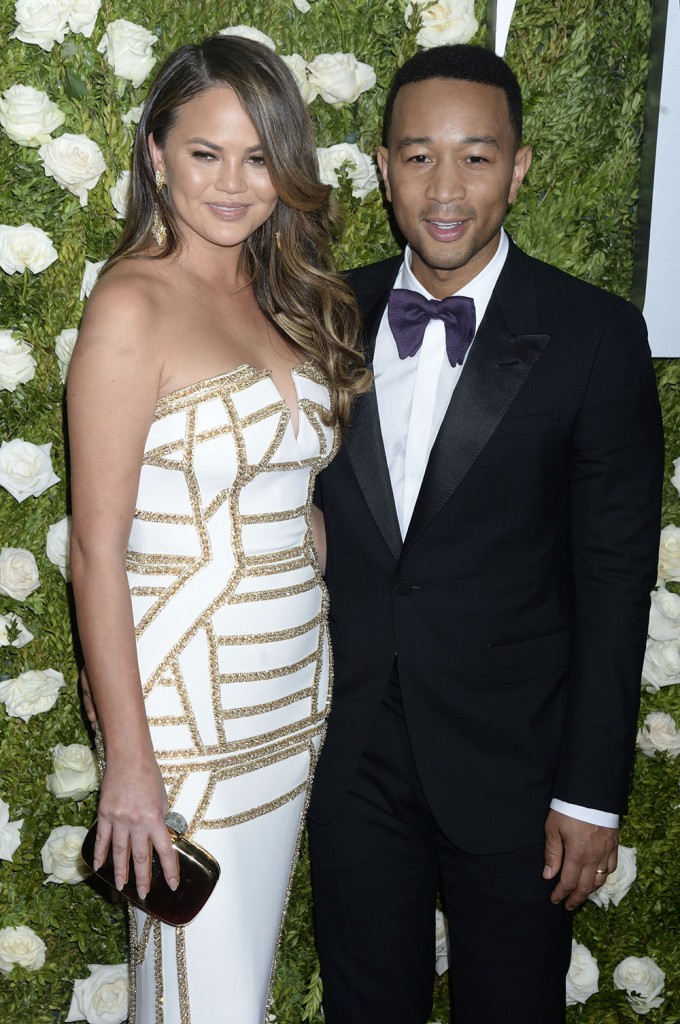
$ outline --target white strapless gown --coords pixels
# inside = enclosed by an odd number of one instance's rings
[[[338,435],[321,420],[331,401],[325,379],[308,362],[291,371],[298,397],[298,436],[294,432],[289,411],[267,372],[244,366],[169,394],[159,401],[145,450],[127,563],[136,630],[138,657],[154,748],[171,804],[190,823],[187,834],[215,855],[223,870],[217,888],[199,916],[184,929],[165,926],[136,910],[131,915],[131,1021],[140,1024],[261,1024],[265,1019],[277,944],[290,887],[309,788],[329,709],[331,669],[326,620],[327,598],[312,543],[309,515],[314,476],[333,458]]]

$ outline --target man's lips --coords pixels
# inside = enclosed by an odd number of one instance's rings
[[[445,242],[455,241],[462,236],[465,231],[467,224],[467,220],[463,219],[459,220],[454,220],[435,218],[424,218],[425,225],[428,232],[435,240]]]

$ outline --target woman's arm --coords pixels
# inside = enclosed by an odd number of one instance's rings
[[[79,632],[106,749],[107,763],[98,812],[98,832],[95,850],[96,866],[103,862],[108,846],[112,844],[116,884],[120,890],[127,879],[128,857],[132,850],[139,895],[145,897],[150,883],[150,841],[157,851],[168,883],[175,889],[179,870],[163,819],[168,799],[153,752],[145,711],[137,659],[131,601],[125,569],[126,548],[135,506],[144,446],[157,401],[162,362],[149,340],[154,335],[149,301],[125,280],[112,275],[93,291],[68,374],[68,418],[71,460],[72,504],[71,566]]]

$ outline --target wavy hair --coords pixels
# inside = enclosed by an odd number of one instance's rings
[[[160,68],[146,100],[133,145],[131,185],[127,217],[120,239],[104,270],[125,258],[163,258],[175,253],[181,245],[181,236],[166,190],[157,191],[153,164],[147,141],[150,133],[161,150],[175,121],[178,108],[205,90],[218,86],[231,86],[256,130],[269,174],[279,199],[271,216],[244,241],[240,266],[252,283],[255,298],[266,317],[325,373],[334,399],[330,422],[348,425],[353,396],[369,387],[370,377],[357,344],[360,326],[359,313],[350,287],[335,270],[329,243],[341,225],[340,208],[331,195],[331,187],[319,182],[316,148],[310,118],[293,75],[282,60],[263,44],[237,36],[212,36],[199,45],[188,44],[173,52]],[[154,209],[158,211],[168,233],[164,243],[154,252],[151,231]]]

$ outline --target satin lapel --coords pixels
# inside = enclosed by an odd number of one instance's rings
[[[519,300],[508,285],[515,275],[509,274],[501,286],[501,279],[492,297],[432,449],[423,481],[404,543],[404,549],[414,543],[453,494],[488,441],[519,391],[527,376],[549,339],[548,335],[536,333],[512,333],[508,325],[520,319],[525,327],[536,323],[534,293],[527,294],[526,283],[519,290]],[[512,262],[528,259],[513,247]],[[525,303],[524,310],[519,309],[523,299]]]
[[[344,442],[347,454],[362,492],[378,528],[395,560],[399,558],[402,547],[402,540],[381,432],[376,394],[374,385],[370,391],[358,397],[353,409],[351,422]],[[377,333],[396,271],[364,319],[365,352],[367,364],[371,366]]]

